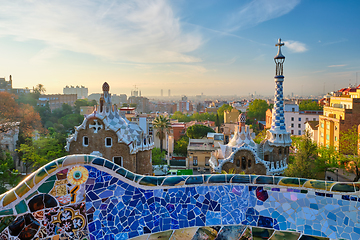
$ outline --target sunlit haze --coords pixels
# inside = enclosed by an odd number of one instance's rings
[[[39,83],[44,85],[48,93],[62,93],[62,89],[67,85],[82,85],[89,88],[89,93],[100,92],[103,81],[109,82],[111,93],[129,95],[135,84],[144,96],[160,96],[161,88],[166,97],[170,88],[172,95],[244,95],[255,92],[262,95],[273,95],[275,67],[273,59],[277,52],[275,45],[279,37],[286,43],[282,53],[287,57],[284,66],[284,95],[317,95],[360,83],[360,75],[356,80],[356,72],[360,72],[360,32],[359,1],[300,1],[296,0],[220,1],[164,1],[160,0],[150,1],[102,1],[80,0],[74,1],[54,0],[55,1],[1,1],[0,16],[0,76],[8,79],[11,74],[14,88],[31,88]]]

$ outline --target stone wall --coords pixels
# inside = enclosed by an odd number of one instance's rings
[[[282,177],[228,174],[154,177],[135,174],[103,158],[84,155],[74,155],[55,160],[33,173],[15,188],[0,196],[0,239],[125,239],[185,239],[197,239],[201,238],[216,239],[284,239],[360,239],[360,220],[359,216],[360,200],[360,183],[342,183]]]

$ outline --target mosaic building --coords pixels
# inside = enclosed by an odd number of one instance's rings
[[[289,151],[291,144],[290,134],[286,130],[284,114],[283,85],[284,78],[283,73],[283,64],[285,60],[285,56],[281,52],[281,47],[285,44],[280,41],[274,46],[278,46],[278,54],[273,58],[276,64],[275,87],[274,105],[271,129],[267,131],[266,139],[259,144],[255,143],[249,127],[245,125],[246,117],[244,113],[239,116],[239,124],[231,141],[226,145],[220,145],[220,149],[213,153],[209,162],[213,172],[220,172],[224,170],[228,172],[230,169],[234,169],[236,173],[244,172],[246,174],[255,174],[278,175],[284,172],[288,165]]]
[[[302,239],[360,239],[360,183],[343,183],[272,176],[226,174],[154,177],[135,174],[104,158],[86,155],[72,155],[55,160],[34,172],[15,188],[0,196],[0,239],[7,240],[14,239],[18,240],[41,239],[51,240],[60,239],[102,240],[113,239],[235,239]]]
[[[131,122],[124,117],[120,116],[119,111],[116,105],[112,105],[111,98],[109,91],[109,85],[105,82],[102,87],[103,93],[100,98],[99,104],[91,114],[85,116],[84,120],[81,125],[75,128],[75,133],[67,139],[67,144],[65,148],[70,154],[89,154],[101,156],[111,160],[117,164],[133,172],[151,175],[152,173],[151,150],[154,145],[152,137],[144,132],[136,123]]]

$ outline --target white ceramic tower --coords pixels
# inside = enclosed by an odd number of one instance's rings
[[[271,129],[267,131],[267,138],[270,145],[286,147],[291,145],[291,141],[290,134],[286,130],[284,114],[283,86],[284,79],[283,72],[283,64],[285,60],[285,56],[281,52],[281,47],[285,44],[281,42],[280,38],[276,45],[274,45],[278,47],[278,54],[273,58],[276,64],[275,85],[274,104]]]

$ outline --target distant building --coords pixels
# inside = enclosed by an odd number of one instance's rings
[[[137,96],[132,96],[128,98],[128,103],[131,104],[136,104],[136,111],[139,113],[148,113],[150,112],[150,108],[149,99],[145,97]]]
[[[9,81],[5,81],[7,80],[4,78],[0,78],[0,91],[5,91],[11,93],[12,89],[12,79],[10,74]]]
[[[317,121],[319,120],[319,116],[322,115],[323,111],[321,110],[299,110],[299,105],[297,104],[285,104],[284,109],[284,111],[285,123],[291,135],[301,135],[304,133],[305,127],[305,122],[310,121]],[[270,128],[272,121],[272,109],[268,109],[266,112],[266,128]]]
[[[39,106],[46,106],[47,103],[49,103],[49,106],[51,110],[52,110],[63,107],[62,106],[62,104],[67,104],[71,106],[74,106],[74,104],[77,99],[77,95],[75,94],[50,94],[44,95],[46,94],[41,94],[38,99],[37,104]]]
[[[236,123],[238,122],[238,118],[240,114],[238,110],[234,108],[233,109],[225,111],[224,112],[224,123]]]
[[[99,101],[99,105],[92,114],[86,116],[82,124],[76,128],[75,133],[67,139],[67,144],[65,148],[70,154],[88,154],[101,156],[114,162],[119,165],[124,167],[135,173],[152,175],[151,149],[155,146],[151,137],[142,130],[138,124],[129,121],[120,115],[118,109],[111,103],[111,95],[109,92],[109,85],[105,82],[102,87],[103,93]]]
[[[63,94],[75,94],[77,95],[77,99],[84,99],[88,98],[88,88],[87,88],[83,86],[75,86],[77,87],[71,86],[65,86],[67,87],[63,88]]]
[[[209,161],[211,157],[211,153],[220,148],[214,146],[214,139],[189,139],[189,143],[187,149],[188,153],[187,162],[187,169],[192,169],[196,173],[206,173],[204,172],[210,173],[210,166]]]
[[[359,86],[356,88],[345,88],[341,89],[337,92],[333,93],[328,102],[324,106],[324,113],[319,118],[319,131],[318,144],[324,146],[333,146],[337,149],[341,151],[341,147],[339,144],[339,139],[341,136],[341,132],[344,132],[360,124],[360,90]]]
[[[305,132],[306,130],[309,134],[309,135],[313,142],[317,143],[318,137],[318,131],[319,121],[308,121],[306,122],[305,123]]]

